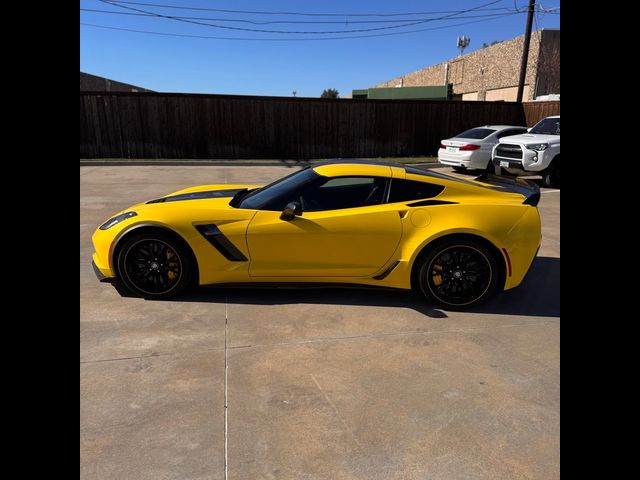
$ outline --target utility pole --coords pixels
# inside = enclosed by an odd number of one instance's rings
[[[533,19],[533,15],[535,10],[535,0],[529,0],[527,20],[522,56],[517,94],[516,102],[522,102],[524,86],[530,43],[531,32]]]

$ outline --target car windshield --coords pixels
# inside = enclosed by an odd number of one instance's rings
[[[560,118],[545,118],[533,127],[528,133],[535,134],[560,135]]]
[[[312,169],[308,167],[276,181],[264,187],[251,192],[242,199],[237,208],[250,209],[259,209],[284,193],[288,191],[296,189],[310,180],[318,176]]]
[[[479,139],[483,139],[487,137],[497,130],[486,128],[473,128],[455,136],[455,138]]]

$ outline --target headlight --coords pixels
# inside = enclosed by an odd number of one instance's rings
[[[137,214],[136,212],[130,211],[132,212],[127,212],[116,216],[108,220],[98,228],[102,230],[106,230],[110,228],[120,222],[124,220],[138,215]]]
[[[542,144],[537,144],[527,145],[526,148],[532,150],[538,151],[542,151],[546,149],[548,146],[548,144],[544,143],[540,143]]]

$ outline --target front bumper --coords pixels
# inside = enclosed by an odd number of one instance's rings
[[[499,168],[503,168],[507,169],[510,173],[526,173],[526,171],[523,167],[522,161],[517,160],[502,158],[496,158],[492,160],[494,167]],[[508,162],[508,166],[503,166],[504,162]]]
[[[104,271],[96,264],[95,258],[93,258],[91,263],[95,274],[97,278],[100,282],[107,283],[112,283],[115,279],[115,277],[109,275],[112,273],[108,270]],[[95,253],[94,256],[95,257]]]
[[[522,146],[522,158],[517,159],[499,156],[497,155],[492,158],[492,162],[495,167],[505,168],[509,171],[520,173],[533,172],[539,172],[544,170],[544,151],[539,152],[527,149]],[[500,162],[507,162],[509,166],[501,167]]]

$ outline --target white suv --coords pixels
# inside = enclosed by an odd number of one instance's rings
[[[473,128],[448,139],[442,140],[438,152],[438,163],[452,167],[455,171],[462,172],[468,169],[480,169],[493,171],[493,166],[491,162],[491,155],[493,147],[497,144],[500,138],[528,132],[526,127],[502,125],[487,125],[483,127]]]
[[[544,185],[548,187],[560,187],[560,116],[551,116],[543,119],[530,129],[528,133],[501,138],[492,150],[492,162],[498,172],[503,169],[510,174],[538,174],[542,176]]]

